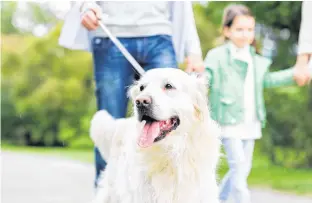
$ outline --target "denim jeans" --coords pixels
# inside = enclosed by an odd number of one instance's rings
[[[123,118],[126,116],[128,101],[127,94],[127,90],[134,80],[135,73],[131,65],[110,39],[99,37],[94,37],[92,40],[92,48],[94,67],[94,72],[96,91],[97,106],[99,110],[106,109],[114,118]],[[161,68],[166,67],[177,68],[177,64],[176,57],[172,42],[171,36],[167,35],[154,35],[156,36],[129,38],[118,38],[124,46],[146,71],[155,68]],[[101,171],[105,169],[106,163],[101,156],[97,148],[95,146],[95,162],[96,170],[95,187],[97,187],[97,181]]]
[[[232,193],[235,203],[250,203],[250,196],[248,188],[247,179],[250,173],[252,166],[252,161],[254,146],[255,141],[252,139],[248,140],[244,140],[232,138],[224,138],[222,141],[226,154],[229,167],[229,170],[223,179],[221,183],[220,190],[220,200],[225,202]]]

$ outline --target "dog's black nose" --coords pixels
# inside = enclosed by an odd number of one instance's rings
[[[150,107],[150,106],[152,102],[152,101],[151,97],[145,96],[143,96],[136,99],[136,107],[139,108],[146,108]]]

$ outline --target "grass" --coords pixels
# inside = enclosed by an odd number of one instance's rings
[[[268,157],[260,153],[258,148],[256,148],[254,153],[253,166],[248,181],[250,185],[262,188],[268,188],[280,191],[298,194],[301,195],[307,195],[312,196],[312,169],[299,169],[287,168],[279,166],[274,165],[269,161]],[[222,160],[220,167],[220,172],[221,178],[225,174],[228,168],[226,163]]]
[[[298,169],[293,169],[285,168],[273,165],[269,161],[267,157],[261,154],[257,148],[255,151],[252,170],[248,180],[249,184],[254,187],[269,188],[280,191],[304,195],[312,196],[312,170]],[[2,151],[8,151],[41,154],[48,156],[53,156],[71,159],[90,163],[94,163],[93,153],[93,149],[82,149],[60,148],[50,148],[28,147],[19,147],[7,145],[2,145]],[[227,164],[222,160],[220,167],[220,177],[223,177],[227,170]]]
[[[36,154],[40,154],[48,156],[58,157],[81,161],[84,162],[93,163],[94,157],[93,150],[91,149],[86,149],[66,148],[59,148],[39,147],[24,147],[8,145],[1,145],[2,151],[8,151],[25,153]]]

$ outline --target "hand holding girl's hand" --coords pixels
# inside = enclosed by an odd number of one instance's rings
[[[310,83],[311,79],[311,74],[307,64],[306,65],[300,64],[296,64],[294,70],[294,78],[298,86],[303,86]]]

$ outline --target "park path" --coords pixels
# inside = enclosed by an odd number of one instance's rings
[[[71,160],[56,158],[48,156],[29,154],[25,154],[13,152],[2,151],[1,155],[2,163],[2,172],[1,181],[2,185],[1,190],[1,202],[4,203],[65,203],[87,203],[92,200],[93,192],[93,182],[94,172],[93,165]],[[275,192],[270,190],[256,189],[252,189],[252,195],[253,203],[312,203],[312,198],[303,197]]]

